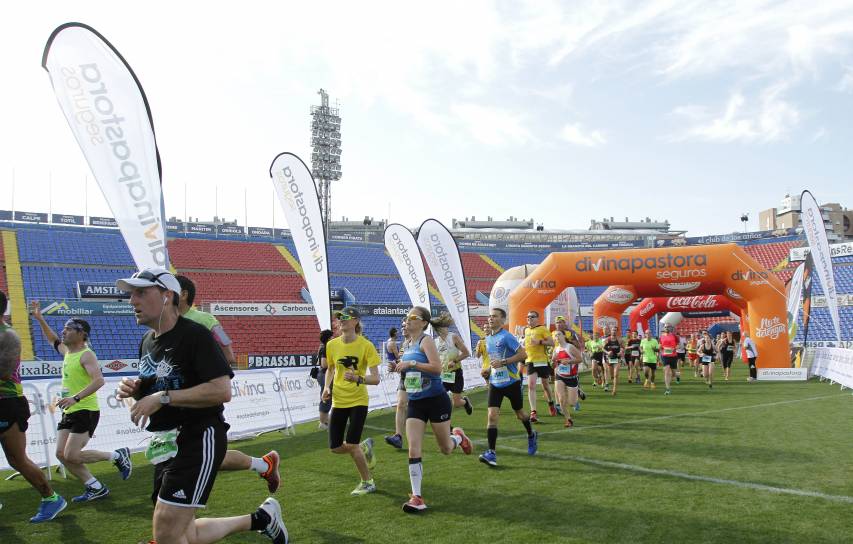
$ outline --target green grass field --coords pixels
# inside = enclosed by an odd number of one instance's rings
[[[231,445],[256,456],[274,448],[281,452],[283,484],[276,496],[282,503],[292,543],[509,542],[745,542],[853,542],[853,441],[850,392],[820,382],[746,384],[744,366],[737,364],[733,382],[718,381],[712,392],[689,372],[670,398],[663,395],[662,376],[655,392],[624,383],[615,399],[590,386],[588,373],[583,379],[588,396],[572,430],[563,430],[561,418],[542,417],[539,455],[527,456],[524,429],[505,406],[498,443],[499,468],[491,469],[476,460],[485,443],[485,392],[472,393],[475,409],[472,417],[459,410],[454,419],[476,442],[475,455],[440,455],[431,436],[426,438],[424,496],[430,509],[415,517],[400,510],[409,490],[406,453],[386,446],[381,436],[393,426],[393,412],[386,410],[369,415],[366,433],[377,441],[376,494],[355,498],[348,496],[358,477],[349,458],[328,453],[325,434],[314,423],[300,426],[294,438],[275,433]],[[21,479],[0,482],[0,543],[135,543],[150,538],[152,467],[138,454],[132,479],[122,483],[111,465],[103,463],[91,468],[113,490],[109,498],[82,506],[71,504],[55,521],[35,526],[26,522],[36,509],[37,495]],[[230,516],[251,512],[267,495],[265,483],[251,472],[219,473],[206,516]],[[55,480],[56,489],[69,499],[82,488],[76,481]],[[227,542],[268,542],[264,536],[249,533],[232,536]]]

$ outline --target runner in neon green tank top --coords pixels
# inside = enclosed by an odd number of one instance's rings
[[[64,413],[57,427],[56,458],[85,485],[84,494],[73,498],[72,502],[86,502],[106,497],[111,491],[92,475],[85,464],[101,461],[112,461],[125,481],[130,477],[132,467],[129,449],[125,447],[111,452],[84,449],[97,427],[100,415],[97,392],[105,383],[95,354],[87,344],[91,330],[89,323],[79,318],[71,318],[64,325],[61,339],[51,328],[42,316],[39,302],[34,300],[31,304],[31,313],[38,322],[45,337],[63,358],[61,395],[56,404]]]
[[[0,446],[13,469],[19,472],[42,497],[37,514],[30,519],[31,523],[36,523],[52,520],[67,506],[66,501],[52,489],[45,475],[40,469],[28,456],[26,451],[28,422],[30,415],[29,403],[23,393],[20,377],[20,364],[21,344],[20,339],[15,331],[2,321],[8,304],[6,294],[0,291]]]

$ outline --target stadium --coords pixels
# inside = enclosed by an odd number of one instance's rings
[[[443,10],[343,4],[245,6],[229,12],[179,5],[166,18],[153,6],[127,6],[127,17],[80,7],[99,28],[55,18],[78,13],[74,6],[27,13],[1,37],[7,50],[29,52],[43,46],[40,66],[14,58],[8,70],[21,78],[1,91],[14,137],[2,136],[0,234],[0,544],[58,542],[154,544],[232,542],[315,543],[484,542],[849,542],[853,492],[849,411],[853,386],[853,218],[846,179],[849,96],[853,91],[847,7],[786,6],[625,7],[465,4],[454,21]],[[347,101],[347,124],[329,87]]]

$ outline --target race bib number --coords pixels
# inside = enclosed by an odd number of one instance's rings
[[[404,383],[406,392],[410,394],[415,394],[423,392],[423,387],[421,375],[420,371],[408,371],[404,379]]]
[[[446,383],[455,383],[456,378],[456,374],[455,371],[450,370],[452,371],[446,371],[441,374],[442,381]]]
[[[491,384],[498,386],[508,384],[511,380],[509,373],[509,371],[505,366],[500,368],[493,368],[491,374]]]
[[[732,352],[734,351],[734,347],[733,345],[729,345],[728,347],[727,345],[727,351]]]
[[[712,356],[710,355],[704,355],[701,360],[702,360],[703,363],[710,363],[712,360]]]
[[[565,364],[559,364],[556,370],[557,374],[561,375],[562,376],[570,376],[572,372],[572,368],[571,365]]]
[[[179,432],[176,428],[172,430],[155,432],[150,441],[145,453],[145,457],[151,464],[156,465],[164,462],[176,456],[178,452],[178,447],[176,442]]]
[[[665,348],[663,351],[663,355],[670,356],[673,354],[674,354],[674,350],[670,348]]]
[[[640,352],[636,350],[634,350],[630,352],[633,357],[638,357],[640,354]]]
[[[610,358],[609,360],[610,364],[619,364],[619,359],[617,358]]]

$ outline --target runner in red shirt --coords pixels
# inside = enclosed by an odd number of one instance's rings
[[[679,344],[679,339],[674,333],[671,325],[665,325],[663,333],[660,338],[661,354],[661,359],[664,367],[665,385],[665,395],[671,395],[671,383],[673,375],[677,368],[678,358],[676,350]]]

